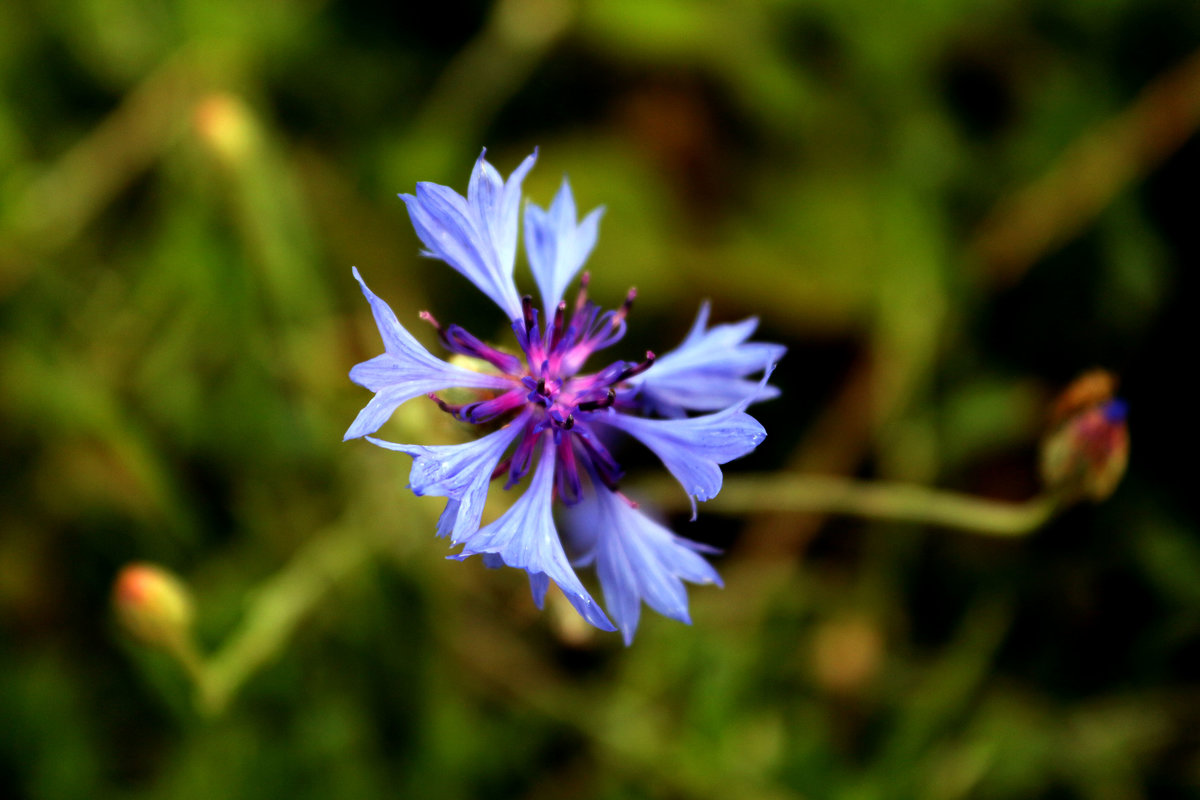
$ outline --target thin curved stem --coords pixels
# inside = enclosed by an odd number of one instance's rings
[[[1044,494],[1023,502],[998,501],[901,482],[859,481],[842,477],[792,474],[781,475],[740,476],[726,480],[720,494],[704,505],[706,510],[728,514],[742,514],[766,511],[806,512],[921,523],[999,537],[1017,537],[1027,535],[1042,527],[1062,505],[1056,495]],[[661,480],[645,487],[654,500],[669,508],[683,508],[687,501],[676,485]]]
[[[374,543],[336,528],[311,541],[280,571],[259,588],[241,626],[217,652],[188,671],[196,684],[200,708],[211,716],[221,713],[246,680],[278,654],[304,619],[325,600],[329,591],[357,571],[377,549]]]
[[[787,474],[781,475],[742,476],[726,480],[722,492],[705,506],[716,513],[742,514],[766,511],[805,512],[922,523],[999,537],[1019,537],[1033,532],[1047,522],[1062,505],[1057,497],[1046,494],[1024,502],[995,501],[900,482],[866,482],[831,476]],[[218,651],[206,659],[189,642],[170,648],[196,686],[199,707],[211,716],[221,713],[246,680],[278,654],[303,620],[322,602],[333,587],[355,573],[379,548],[378,543],[336,527],[310,541],[284,568],[259,588],[241,626]],[[664,480],[644,485],[642,491],[665,508],[685,508],[686,498],[675,484]]]

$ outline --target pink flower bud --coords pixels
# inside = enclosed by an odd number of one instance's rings
[[[134,563],[123,567],[114,584],[113,601],[118,620],[128,633],[143,644],[175,650],[186,641],[189,635],[193,616],[193,605],[189,590],[176,576],[160,567],[147,563]]]
[[[1043,439],[1041,451],[1041,472],[1047,487],[1072,499],[1104,500],[1114,491],[1126,469],[1129,449],[1129,438],[1126,420],[1127,407],[1124,401],[1114,396],[1116,380],[1110,373],[1098,370],[1083,375],[1068,387],[1059,398],[1052,419],[1052,427]]]

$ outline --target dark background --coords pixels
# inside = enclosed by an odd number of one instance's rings
[[[519,0],[411,4],[208,0],[12,0],[0,9],[0,795],[35,798],[584,797],[607,798],[1146,798],[1195,796],[1200,783],[1200,555],[1188,368],[1195,362],[1200,5],[1162,0],[984,2]],[[754,411],[771,434],[762,448],[727,470],[730,481],[789,471],[912,481],[1009,501],[1037,493],[1036,446],[1052,396],[1082,370],[1103,365],[1122,376],[1133,441],[1129,475],[1108,502],[1074,508],[1029,537],[1005,540],[914,525],[781,513],[675,515],[676,531],[724,547],[725,589],[694,588],[690,628],[646,612],[634,647],[582,627],[558,596],[537,614],[521,574],[450,562],[431,531],[441,503],[405,492],[409,459],[340,437],[368,396],[345,373],[380,348],[352,263],[415,332],[420,308],[500,341],[505,327],[491,303],[441,263],[422,259],[398,193],[425,179],[462,189],[482,145],[505,175],[536,146],[541,155],[525,191],[544,206],[567,173],[582,209],[607,206],[591,267],[593,295],[609,307],[638,285],[624,356],[678,343],[704,297],[718,322],[759,315],[762,339],[790,347],[774,378],[784,396]],[[181,668],[120,632],[108,604],[116,572],[134,559],[163,563],[193,587],[201,649],[216,653],[268,597],[297,604],[296,627],[271,646],[223,714],[201,714]],[[427,404],[412,402],[385,429],[397,441],[460,442],[465,434]]]

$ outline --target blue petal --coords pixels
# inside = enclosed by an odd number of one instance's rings
[[[441,538],[452,537],[461,507],[461,502],[454,499],[449,499],[439,517],[436,529],[436,535]],[[369,440],[377,444],[382,444],[381,441],[369,437]]]
[[[644,373],[631,379],[631,383],[642,386],[642,395],[649,403],[651,410],[667,416],[682,416],[685,411],[715,411],[748,398],[755,403],[778,396],[777,388],[745,378],[782,358],[787,349],[781,345],[747,341],[757,326],[757,318],[751,318],[732,324],[722,324],[706,330],[710,307],[706,301],[701,307],[691,331],[678,348],[662,356]]]
[[[580,224],[576,224],[576,208],[569,184],[565,179],[548,212],[530,202],[525,211],[525,235],[526,251],[530,267],[543,299],[546,318],[551,319],[568,285],[586,261],[596,242],[599,221],[604,208],[594,209]]]
[[[592,550],[584,557],[589,561],[594,560],[604,594],[607,609],[623,634],[627,646],[631,643],[638,625],[642,601],[666,617],[690,624],[687,594],[683,579],[694,583],[722,585],[719,574],[698,552],[714,552],[711,548],[683,539],[631,507],[604,486],[596,484],[596,491],[572,510],[572,522],[579,528],[597,531]]]
[[[638,439],[657,455],[690,495],[701,501],[710,499],[719,493],[723,481],[719,465],[747,454],[766,438],[766,432],[762,425],[744,412],[752,399],[752,395],[721,411],[697,417],[672,419],[649,419],[624,415],[611,411],[590,416],[587,422],[600,422],[625,431]],[[769,369],[762,381],[764,385],[770,373]]]
[[[430,254],[441,259],[470,280],[502,308],[512,320],[522,316],[521,302],[513,278],[520,209],[521,183],[535,162],[536,152],[524,160],[506,182],[481,153],[473,170],[466,199],[448,187],[426,182],[417,183],[416,195],[401,194],[418,235]]]
[[[553,521],[552,506],[556,452],[548,442],[543,444],[540,463],[526,492],[498,519],[466,539],[459,559],[477,554],[496,553],[510,566],[524,569],[529,573],[535,601],[540,600],[545,588],[541,574],[557,584],[583,618],[599,629],[611,631],[615,628],[584,587],[569,564]]]
[[[484,374],[449,364],[432,355],[401,326],[389,306],[370,291],[355,267],[353,273],[370,305],[385,348],[385,353],[354,366],[350,372],[351,380],[375,392],[375,396],[358,415],[344,436],[344,440],[360,437],[374,432],[383,425],[399,405],[417,396],[456,387],[495,389],[512,388],[512,382],[500,376]]]
[[[525,425],[525,417],[521,416],[505,427],[477,440],[458,445],[426,446],[395,443],[368,437],[376,445],[408,454],[414,458],[409,478],[410,487],[415,494],[445,497],[449,500],[438,525],[438,535],[451,534],[451,540],[457,544],[478,530],[493,472],[505,451]]]
[[[549,586],[549,578],[543,573],[538,572],[536,573],[529,573],[529,578],[532,597],[538,609],[544,609],[544,604],[545,596]]]

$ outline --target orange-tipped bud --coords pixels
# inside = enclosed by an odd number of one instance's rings
[[[194,108],[193,123],[201,141],[222,161],[230,165],[242,163],[249,155],[254,143],[256,132],[250,111],[238,97],[224,93],[213,93],[200,100]]]
[[[1128,462],[1129,443],[1126,402],[1114,396],[1116,380],[1110,373],[1098,370],[1083,375],[1065,390],[1056,404],[1049,431],[1042,441],[1041,456],[1041,470],[1043,479],[1049,489],[1060,492],[1070,498],[1080,498],[1098,501],[1105,499],[1113,492],[1124,474]]]
[[[812,659],[813,677],[820,687],[833,694],[848,696],[858,694],[865,690],[876,677],[884,662],[884,643],[882,634],[877,624],[867,618],[856,615],[824,622],[815,630],[812,645]]]
[[[179,578],[160,567],[146,563],[133,563],[123,568],[116,580],[113,593],[113,603],[119,622],[135,638],[144,644],[171,649],[178,647],[188,639],[193,618],[193,606],[190,592]]]

